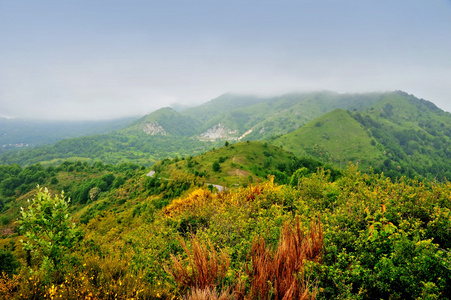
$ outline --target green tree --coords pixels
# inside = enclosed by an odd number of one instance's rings
[[[13,274],[20,265],[16,258],[14,256],[12,252],[7,250],[2,249],[1,251],[0,249],[0,275],[3,271],[4,272],[9,275]]]
[[[289,185],[293,187],[298,187],[299,189],[299,183],[302,177],[306,176],[309,172],[309,171],[307,168],[303,167],[299,169],[292,175]]]
[[[70,199],[66,200],[64,194],[52,196],[47,189],[39,188],[36,198],[30,201],[27,209],[21,211],[21,218],[19,221],[21,232],[25,234],[26,239],[21,241],[25,250],[30,251],[33,259],[40,265],[41,269],[48,272],[53,271],[59,272],[61,269],[69,251],[74,246],[77,235],[77,230],[75,226],[71,221],[69,214],[69,205]]]
[[[218,172],[220,171],[220,165],[218,161],[215,161],[212,166],[213,171]]]

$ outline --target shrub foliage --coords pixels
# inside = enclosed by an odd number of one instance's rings
[[[14,235],[1,242],[22,264],[16,273],[4,274],[0,279],[0,298],[19,299],[63,298],[68,299],[148,299],[169,298],[206,299],[450,299],[451,273],[451,184],[405,179],[393,180],[383,175],[361,173],[353,165],[338,178],[320,169],[314,174],[295,174],[290,185],[276,184],[273,177],[263,182],[214,194],[197,178],[185,178],[179,173],[175,179],[150,178],[136,174],[116,188],[104,192],[87,204],[77,203],[70,207],[64,196],[52,195],[46,190],[39,190],[36,197],[22,213],[20,223],[24,248],[32,254],[31,266],[26,264],[26,253],[19,247],[14,247]],[[69,210],[73,210],[74,220],[85,235],[77,235],[70,219]],[[77,222],[88,213],[90,217]]]

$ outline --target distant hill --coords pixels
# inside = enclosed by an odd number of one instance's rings
[[[182,111],[182,114],[186,115],[198,120],[202,123],[207,123],[210,121],[230,112],[238,109],[247,107],[263,102],[270,100],[269,98],[258,97],[250,95],[244,95],[224,94],[210,101],[199,106],[193,107]]]
[[[141,118],[128,127],[122,130],[123,133],[145,133],[149,135],[167,135],[190,136],[196,135],[199,131],[200,122],[189,116],[184,116],[170,108],[163,108]]]
[[[207,152],[195,157],[191,156],[183,159],[164,160],[151,167],[157,172],[157,176],[174,177],[174,173],[192,174],[198,177],[202,177],[206,183],[216,184],[228,187],[246,185],[266,180],[268,175],[274,175],[279,183],[288,183],[291,175],[297,170],[303,167],[307,168],[311,172],[316,172],[318,167],[325,166],[318,161],[311,159],[300,159],[293,154],[279,147],[264,142],[256,141],[248,141],[231,144],[226,143],[225,146]]]
[[[198,117],[202,124],[202,137],[209,137],[210,139],[261,140],[274,136],[288,133],[302,126],[315,118],[320,116],[337,108],[352,110],[363,110],[381,99],[385,95],[380,93],[358,94],[340,94],[332,92],[317,92],[313,93],[304,93],[290,94],[268,98],[257,98],[229,95],[224,95],[198,107],[193,108],[180,113]],[[236,103],[236,108],[232,107]]]
[[[417,176],[440,179],[451,178],[451,114],[443,111],[430,102],[416,98],[403,92],[393,92],[386,95],[369,107],[360,111],[350,111],[336,110],[314,120],[296,131],[272,140],[273,145],[281,146],[299,156],[307,155],[327,162],[343,166],[348,162],[359,163],[362,170],[367,170],[370,166],[377,172],[384,172],[392,177],[405,175],[411,177]]]
[[[33,148],[18,152],[7,152],[0,156],[0,164],[10,164],[17,163],[24,166],[37,163],[56,165],[65,160],[90,162],[97,161],[113,164],[118,164],[124,162],[131,162],[146,166],[149,166],[167,157],[196,155],[206,151],[219,144],[212,142],[204,142],[192,137],[197,133],[198,122],[190,117],[184,116],[169,108],[162,108],[135,121],[125,128],[104,134],[90,135],[62,140],[52,145]]]
[[[149,166],[162,159],[198,155],[221,145],[226,141],[230,143],[255,140],[266,141],[291,152],[299,158],[309,157],[344,168],[351,162],[359,164],[361,170],[383,172],[394,178],[400,176],[436,178],[440,180],[451,177],[451,114],[444,112],[432,103],[400,91],[383,93],[353,94],[340,94],[326,91],[322,92],[290,94],[267,98],[226,94],[202,105],[178,112],[170,108],[162,108],[137,120],[129,126],[111,133],[63,140],[51,146],[0,155],[0,164],[16,164],[27,165],[40,162],[55,165],[64,160],[100,161],[115,164],[127,161]]]
[[[367,169],[375,164],[379,165],[384,159],[384,154],[382,150],[377,148],[371,136],[364,126],[355,119],[350,112],[341,109],[337,109],[306,124],[306,125],[295,131],[275,139],[272,143],[285,149],[290,151],[298,156],[309,156],[317,158],[324,162],[332,163],[344,168],[351,162],[360,164],[363,169]]]
[[[218,145],[218,142],[203,142],[193,138],[178,136],[169,136],[138,134],[129,134],[114,132],[106,134],[67,139],[59,141],[53,145],[30,148],[22,151],[6,152],[0,155],[0,165],[11,164],[15,163],[25,166],[37,163],[41,163],[45,165],[57,165],[66,160],[93,162],[100,161],[111,164],[119,164],[125,162],[131,162],[145,166],[150,166],[160,160],[177,156],[181,157],[200,154]]]
[[[49,121],[35,120],[13,119],[0,118],[0,152],[7,150],[13,149],[52,144],[60,140],[70,138],[110,132],[127,127],[136,119],[134,118],[128,118],[100,121]]]

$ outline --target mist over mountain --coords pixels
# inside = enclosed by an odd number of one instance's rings
[[[0,118],[0,152],[9,149],[29,147],[41,145],[52,144],[60,140],[75,137],[97,134],[101,134],[114,131],[122,128],[132,123],[135,118],[125,118],[113,120],[101,121],[53,121],[37,120]]]
[[[226,141],[233,143],[240,141],[264,141],[282,147],[300,157],[308,157],[343,168],[351,163],[358,164],[360,169],[367,171],[371,168],[377,172],[384,172],[394,178],[403,175],[411,177],[416,176],[432,178],[451,178],[450,152],[451,122],[450,113],[445,112],[432,103],[401,91],[381,93],[353,94],[344,94],[323,91],[319,92],[287,94],[273,97],[260,97],[241,95],[225,94],[199,106],[180,111],[169,108],[162,108],[132,122],[128,120],[108,123],[110,130],[116,125],[117,130],[107,133],[62,140],[52,146],[18,152],[8,152],[0,157],[0,161],[5,164],[18,163],[22,165],[37,163],[56,164],[66,159],[91,162],[98,160],[115,164],[128,161],[150,166],[161,159],[177,156],[185,157],[199,154],[222,144]],[[28,136],[39,139],[32,130]]]

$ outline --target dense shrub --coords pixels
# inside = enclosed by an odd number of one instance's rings
[[[116,189],[100,194],[96,203],[89,203],[75,216],[85,224],[78,223],[85,233],[84,238],[71,248],[73,257],[66,265],[61,281],[48,281],[40,277],[37,265],[32,265],[32,277],[27,268],[22,268],[19,274],[0,278],[0,297],[7,295],[17,299],[61,295],[67,299],[91,298],[108,299],[112,293],[120,297],[137,299],[184,297],[191,299],[204,296],[214,299],[274,298],[361,299],[451,299],[449,288],[451,284],[451,184],[413,180],[402,178],[395,181],[382,175],[361,173],[353,166],[334,179],[329,171],[319,170],[313,173],[300,170],[292,179],[291,185],[276,184],[274,176],[264,182],[217,193],[210,191],[192,176],[174,172],[168,180],[157,177],[133,177]],[[197,240],[190,239],[194,233]]]

